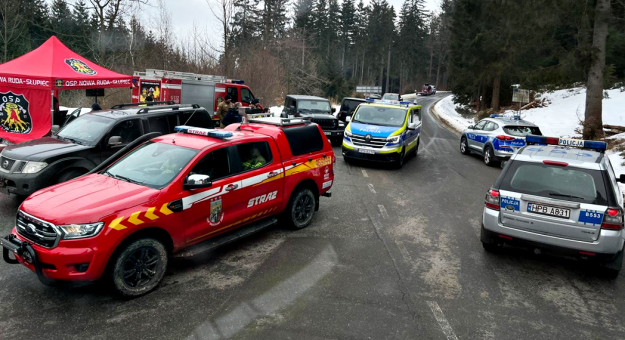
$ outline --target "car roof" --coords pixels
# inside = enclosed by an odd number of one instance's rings
[[[232,131],[233,136],[228,138],[223,139],[199,135],[183,133],[174,133],[161,136],[152,139],[152,141],[162,143],[169,144],[198,150],[202,150],[217,144],[224,144],[234,140],[243,142],[250,139],[268,136],[250,131]]]
[[[515,119],[514,119],[510,117],[500,117],[496,118],[485,118],[485,120],[490,121],[491,121],[508,126],[523,126],[538,127],[538,126],[531,122],[523,120]]]
[[[194,108],[190,106],[180,107],[176,108],[175,111],[172,107],[168,107],[160,108],[150,107],[150,110],[147,112],[139,114],[139,110],[147,108],[144,106],[132,106],[116,109],[109,109],[97,111],[93,111],[88,114],[114,119],[119,119],[123,117],[141,115],[141,116],[148,115],[152,115],[175,112],[179,112],[191,110],[206,110],[203,108]]]
[[[394,108],[403,109],[407,111],[410,107],[406,107],[402,106],[389,104],[379,103],[366,103],[360,105],[377,107]]]
[[[350,97],[345,97],[341,100],[345,101],[346,100],[352,100],[357,101],[366,102],[366,99],[362,98]]]
[[[318,100],[328,101],[328,99],[316,96],[304,95],[288,95],[286,96],[297,100],[299,99]]]
[[[591,150],[572,147],[549,145],[529,145],[520,149],[515,156],[514,160],[528,162],[541,163],[546,160],[565,162],[572,166],[589,169],[602,170],[600,165],[603,158],[603,153]]]

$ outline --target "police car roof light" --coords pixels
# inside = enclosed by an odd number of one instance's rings
[[[533,135],[528,135],[526,138],[526,142],[529,144],[554,145],[568,146],[572,147],[576,147],[588,149],[601,150],[607,150],[607,143],[599,141],[590,141],[586,140],[572,139],[552,137],[539,136]]]
[[[496,114],[492,114],[491,113],[490,118],[501,118],[502,116],[503,115]]]
[[[401,100],[400,105],[410,105],[410,102],[406,101],[402,101]]]
[[[211,137],[215,138],[222,139],[228,138],[233,136],[233,133],[229,131],[225,131],[212,129],[198,128],[190,126],[186,126],[177,126],[174,128],[174,132],[199,135]]]
[[[365,98],[366,102],[372,103],[375,102],[375,99],[371,98],[366,98],[366,100]]]

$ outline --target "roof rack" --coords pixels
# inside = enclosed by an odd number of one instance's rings
[[[198,109],[201,107],[197,104],[178,104],[176,105],[164,105],[152,107],[148,107],[142,108],[137,112],[137,114],[141,114],[151,112],[149,111],[162,110],[169,109],[173,110],[177,110],[181,108],[189,108]]]
[[[249,123],[256,123],[272,125],[277,126],[287,126],[294,125],[307,124],[311,123],[311,118],[309,117],[292,118],[272,117],[267,117],[265,118],[253,118],[248,120]]]
[[[111,107],[111,109],[117,109],[125,107],[138,106],[150,106],[163,104],[166,105],[173,105],[177,104],[173,101],[152,101],[154,102],[136,103],[129,103],[117,104]]]
[[[224,83],[227,81],[226,77],[213,75],[196,74],[188,72],[183,72],[163,70],[153,69],[146,69],[146,72],[135,71],[133,75],[137,77],[152,78],[166,78],[188,80],[204,81],[220,83]]]

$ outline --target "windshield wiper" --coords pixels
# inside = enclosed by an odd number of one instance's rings
[[[81,145],[84,143],[82,143],[77,140],[72,138],[59,136],[59,137],[61,140],[70,142]]]
[[[553,193],[549,193],[550,196],[565,197],[579,199],[585,199],[582,197],[580,197],[572,195],[565,194]]]
[[[143,184],[142,182],[131,179],[130,178],[119,175],[113,174],[107,171],[104,174],[116,179],[122,180],[127,182],[141,185]]]

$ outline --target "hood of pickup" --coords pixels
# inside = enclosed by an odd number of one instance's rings
[[[43,137],[35,140],[13,145],[7,145],[2,151],[2,155],[8,158],[17,160],[38,161],[45,161],[58,156],[66,155],[92,148],[92,146],[86,146],[60,140],[55,138],[47,137]]]
[[[105,217],[137,205],[155,200],[161,194],[159,190],[123,181],[99,174],[91,174],[35,192],[24,201],[21,208],[26,213],[55,224],[60,225],[75,223],[89,223],[101,221]]]
[[[356,122],[351,122],[349,125],[352,134],[361,135],[365,136],[370,135],[373,137],[378,137],[383,138],[388,137],[392,135],[396,132],[403,129],[403,127],[396,127],[375,125],[358,123]]]

